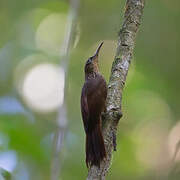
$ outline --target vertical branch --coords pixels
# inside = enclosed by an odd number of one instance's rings
[[[136,35],[140,25],[144,7],[144,0],[126,0],[126,7],[123,24],[118,35],[118,43],[115,58],[112,67],[109,84],[108,84],[107,107],[107,112],[104,119],[104,124],[103,133],[107,156],[105,160],[101,162],[100,168],[93,166],[89,169],[88,174],[87,180],[104,180],[107,174],[111,164],[112,155],[114,144],[113,142],[116,136],[117,128],[119,120],[122,116],[121,109],[122,97],[122,93],[131,61],[135,42]]]
[[[51,169],[51,180],[58,180],[60,175],[60,168],[61,164],[60,159],[60,154],[63,144],[64,137],[67,125],[67,118],[66,114],[67,110],[66,107],[66,103],[64,99],[62,106],[59,109],[58,115],[57,118],[57,128],[55,132],[55,134],[53,138],[53,151]],[[70,7],[69,14],[68,18],[66,31],[66,35],[64,39],[64,42],[60,50],[60,55],[62,58],[61,64],[60,64],[64,71],[64,83],[65,81],[64,87],[65,85],[64,92],[64,96],[66,96],[66,81],[68,68],[69,60],[70,49],[73,42],[72,41],[75,30],[75,27],[77,16],[79,4],[79,0],[70,0]]]

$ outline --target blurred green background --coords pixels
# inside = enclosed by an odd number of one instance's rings
[[[57,113],[64,100],[64,72],[62,65],[61,48],[65,37],[70,5],[70,1],[38,0],[0,0],[0,123],[0,167],[3,172],[0,176],[17,180],[50,180],[50,175],[53,146],[52,140],[57,124]],[[123,95],[123,117],[119,123],[117,152],[113,154],[112,166],[106,179],[110,180],[131,180],[180,179],[180,153],[173,159],[180,136],[180,26],[180,0],[147,0],[144,11],[143,20],[138,33],[134,54]],[[87,58],[93,54],[99,42],[104,41],[100,56],[100,69],[108,82],[112,62],[115,53],[118,30],[123,21],[123,16],[125,0],[86,0],[82,0],[78,9],[77,26],[75,41],[71,49],[66,82],[65,100],[67,105],[67,126],[61,154],[61,165],[60,180],[76,180],[85,179],[87,172],[85,164],[85,138],[80,111],[80,94],[84,79],[83,67]]]

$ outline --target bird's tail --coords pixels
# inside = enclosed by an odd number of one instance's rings
[[[97,125],[92,131],[87,133],[86,136],[86,163],[87,167],[94,165],[100,167],[100,163],[106,156],[106,154],[104,142],[100,125],[98,123]]]

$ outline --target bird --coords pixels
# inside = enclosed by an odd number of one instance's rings
[[[102,113],[106,111],[107,84],[103,76],[100,74],[99,69],[99,65],[98,60],[99,52],[103,44],[103,41],[98,47],[94,55],[87,60],[85,64],[84,70],[85,74],[85,80],[81,93],[81,111],[86,138],[86,143],[85,147],[86,151],[86,164],[87,168],[88,168],[94,165],[95,166],[100,167],[100,162],[106,158],[106,153],[104,141],[102,133],[102,122],[101,117]]]

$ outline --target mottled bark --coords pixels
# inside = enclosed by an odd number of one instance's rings
[[[135,42],[136,35],[140,24],[143,13],[144,5],[144,0],[127,0],[126,4],[126,8],[124,18],[124,22],[118,35],[118,45],[111,72],[110,79],[108,86],[107,107],[107,111],[104,117],[103,125],[103,133],[106,150],[107,154],[107,158],[101,163],[100,168],[93,166],[89,169],[88,174],[87,180],[104,180],[107,174],[110,167],[111,163],[113,148],[113,141],[116,136],[117,128],[119,120],[122,116],[121,109],[122,97],[122,93],[131,61]]]

